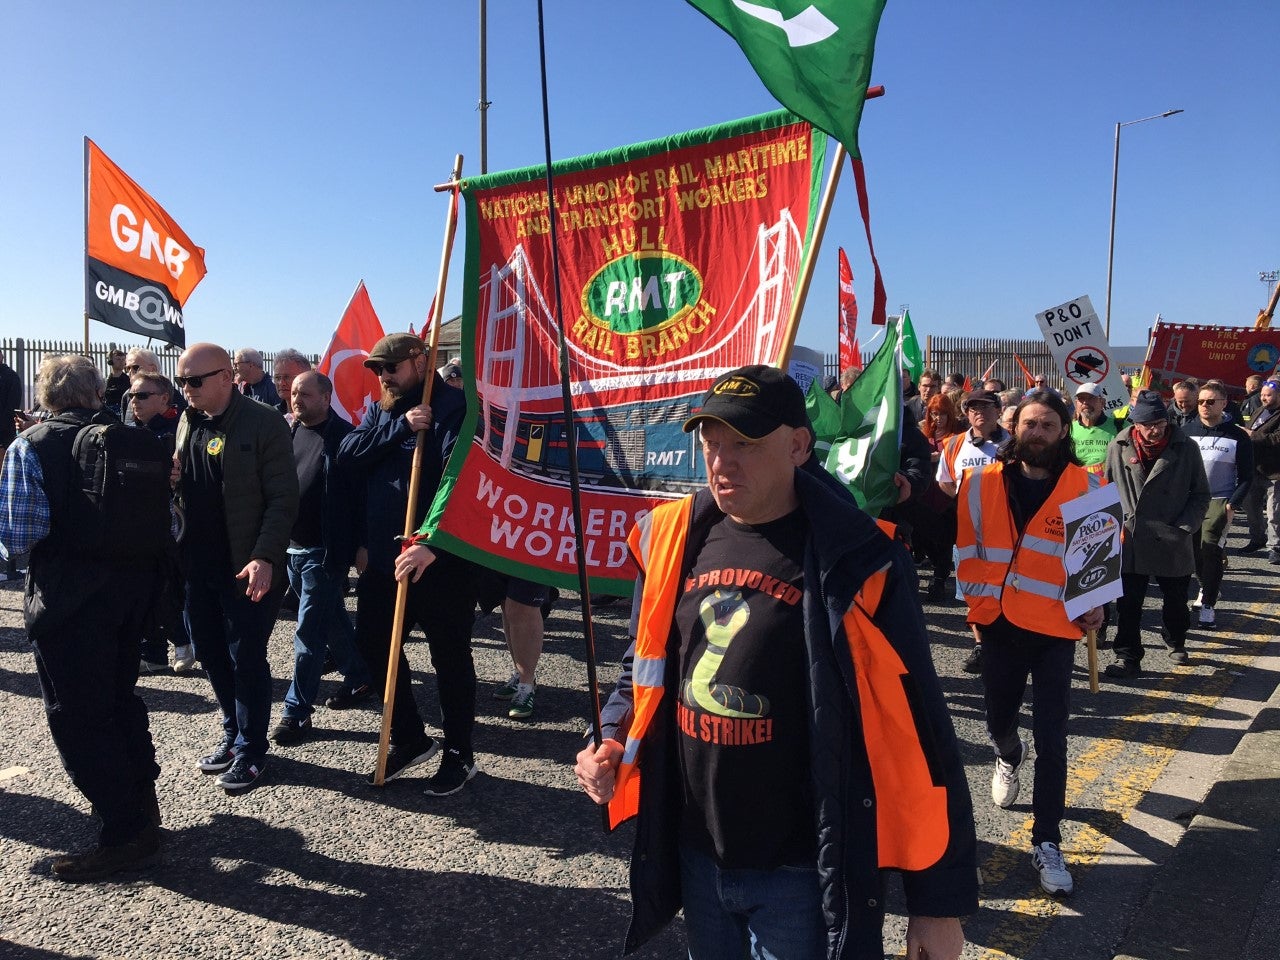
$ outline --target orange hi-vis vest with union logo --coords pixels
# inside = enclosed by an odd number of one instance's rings
[[[863,736],[877,799],[877,849],[880,867],[923,871],[938,862],[946,851],[950,837],[946,787],[934,783],[903,681],[908,669],[873,620],[885,588],[888,564],[867,579],[842,619],[843,631],[854,666],[862,729],[849,731],[849,736]],[[608,805],[610,829],[639,813],[641,745],[663,702],[668,656],[679,658],[678,644],[668,642],[679,596],[694,497],[663,504],[638,522],[629,535],[629,546],[645,576],[638,617],[633,664],[633,716],[626,735],[622,760],[616,773],[614,794]]]
[[[1083,631],[1068,619],[1064,608],[1066,576],[1064,563],[1065,535],[1061,506],[1089,491],[1089,475],[1082,466],[1067,465],[1050,494],[1019,536],[1008,500],[1003,463],[994,463],[967,473],[959,492],[957,521],[958,583],[969,609],[968,621],[980,625],[992,624],[1002,613],[1011,624],[1036,633],[1078,641]]]

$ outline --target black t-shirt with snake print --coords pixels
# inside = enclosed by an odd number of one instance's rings
[[[801,599],[806,528],[803,515],[799,511],[761,526],[745,526],[725,517],[713,525],[677,601],[676,623],[681,639],[681,688],[676,703],[685,798],[681,840],[711,854],[723,868],[772,869],[781,866],[813,866],[817,855],[808,747],[808,717]]]

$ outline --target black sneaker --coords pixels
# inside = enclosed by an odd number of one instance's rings
[[[265,763],[265,759],[254,761],[245,755],[238,755],[228,771],[217,777],[217,785],[221,787],[228,793],[237,793],[246,791],[253,787],[261,777]]]
[[[963,671],[970,674],[980,674],[982,667],[982,646],[979,644],[973,647],[962,666]]]
[[[103,879],[117,872],[140,869],[150,866],[158,860],[161,847],[161,831],[154,825],[145,828],[135,837],[124,844],[113,846],[98,846],[84,853],[57,858],[50,867],[55,878],[66,882],[90,882]]]
[[[1142,673],[1138,662],[1134,660],[1119,660],[1106,666],[1103,673],[1110,678],[1123,680],[1136,678]]]
[[[428,762],[439,753],[440,743],[433,738],[426,736],[424,740],[408,748],[392,744],[387,755],[384,777],[384,784],[401,776],[412,767]],[[368,775],[367,781],[371,785],[376,785],[376,769]]]
[[[351,709],[369,700],[374,694],[373,687],[367,683],[356,688],[344,686],[335,694],[326,700],[325,704],[329,709],[340,710]]]
[[[198,760],[199,769],[207,773],[218,773],[230,768],[237,754],[234,745],[234,737],[225,734],[223,739],[213,751]]]
[[[426,796],[439,797],[451,795],[460,791],[468,781],[476,775],[478,768],[474,759],[465,760],[457,749],[448,749],[436,774],[429,778],[424,792]]]
[[[1266,540],[1252,540],[1243,545],[1239,550],[1240,553],[1253,553],[1266,547]]]
[[[280,745],[289,745],[301,742],[312,731],[312,722],[310,717],[292,718],[286,716],[274,727],[270,734],[270,739]]]

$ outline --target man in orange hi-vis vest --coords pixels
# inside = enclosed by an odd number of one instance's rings
[[[634,912],[625,943],[628,953],[655,935],[683,908],[691,957],[882,958],[885,869],[900,870],[908,902],[907,956],[954,960],[964,945],[958,917],[976,910],[975,838],[971,804],[952,725],[930,657],[911,558],[847,497],[804,467],[813,443],[802,393],[796,383],[774,367],[748,366],[719,377],[684,430],[698,429],[709,488],[659,507],[634,527],[628,541],[642,576],[637,592],[636,640],[624,660],[623,674],[601,717],[602,745],[579,752],[575,773],[592,800],[607,805],[611,825],[639,817],[631,871]]]
[[[1033,686],[1032,724],[1036,756],[1033,796],[1032,857],[1044,891],[1065,896],[1073,891],[1073,881],[1060,850],[1067,781],[1067,724],[1076,641],[1088,630],[1102,625],[1102,607],[1094,608],[1077,620],[1068,620],[1065,609],[1066,572],[1063,560],[1065,533],[1061,507],[1099,484],[1078,462],[1070,436],[1071,412],[1054,391],[1035,390],[1018,403],[1012,440],[1001,449],[995,463],[975,469],[963,477],[958,495],[957,544],[959,559],[957,579],[984,648],[981,668],[988,733],[997,753],[991,793],[995,806],[1008,809],[1019,796],[1019,772],[1030,747],[1019,735],[1019,716],[1029,675]]]

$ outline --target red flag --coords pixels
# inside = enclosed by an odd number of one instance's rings
[[[999,360],[994,360],[991,364],[981,376],[978,381],[980,385],[993,378],[994,371]]]
[[[967,394],[972,391],[973,387],[971,379],[968,375],[966,375],[962,387],[962,392]]]
[[[1025,378],[1028,389],[1034,386],[1035,378],[1018,355],[1014,352],[1014,358],[1021,370]]]
[[[373,347],[385,334],[372,305],[363,281],[360,281],[335,330],[328,347],[316,368],[333,381],[332,407],[341,417],[358,426],[368,406],[375,402],[381,391],[379,377],[362,364]]]
[[[839,349],[839,369],[841,373],[849,368],[862,369],[861,356],[857,336],[858,307],[854,291],[852,270],[843,247],[839,249],[839,281],[838,302],[839,316],[838,327]]]

